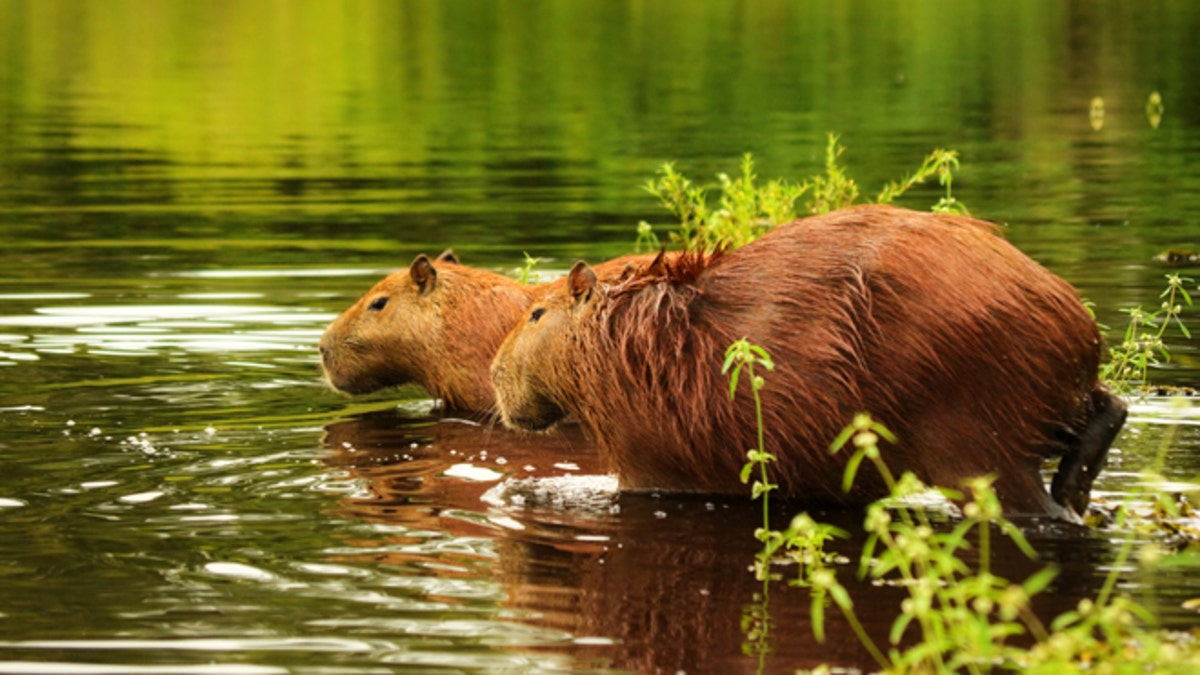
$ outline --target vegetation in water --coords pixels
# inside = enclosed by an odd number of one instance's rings
[[[859,203],[860,189],[838,161],[844,149],[838,142],[838,136],[830,134],[826,148],[824,172],[799,183],[781,179],[759,184],[752,155],[748,153],[742,158],[739,176],[731,178],[725,173],[718,174],[716,186],[699,185],[676,170],[671,162],[660,168],[658,177],[647,182],[645,188],[680,220],[670,239],[685,247],[711,250],[723,247],[739,247],[761,236],[775,226],[793,220],[802,213],[815,214],[825,213]],[[967,213],[966,207],[952,196],[952,179],[959,166],[956,151],[935,149],[914,172],[897,181],[889,182],[874,199],[875,203],[890,203],[912,188],[936,176],[946,192],[932,208],[941,212]],[[638,250],[659,248],[662,243],[649,223],[643,221],[638,224],[636,246]],[[796,204],[804,198],[803,210],[798,212]],[[718,192],[714,204],[711,194],[715,187]]]
[[[796,205],[803,198],[803,213],[820,214],[850,206],[859,202],[860,188],[838,161],[844,151],[835,134],[828,136],[824,172],[797,183],[782,178],[760,184],[751,153],[742,157],[740,174],[734,179],[723,173],[717,176],[715,204],[712,195],[714,187],[699,185],[678,171],[671,162],[662,167],[657,178],[648,181],[644,187],[680,220],[670,235],[670,240],[688,248],[711,250],[724,247],[739,247],[759,237],[777,225],[793,220],[801,214]],[[1187,339],[1191,334],[1181,319],[1183,307],[1193,304],[1184,285],[1194,280],[1174,274],[1168,275],[1160,309],[1150,313],[1140,306],[1124,310],[1130,317],[1122,342],[1109,348],[1109,361],[1102,369],[1100,377],[1121,395],[1148,390],[1147,370],[1171,359],[1163,336],[1173,323]],[[967,207],[952,194],[953,177],[960,167],[956,151],[934,149],[913,173],[885,185],[874,199],[875,203],[890,203],[914,187],[934,177],[946,190],[931,210],[969,215]],[[652,225],[644,221],[638,224],[635,248],[640,251],[663,246]],[[1146,106],[1154,108],[1154,96]]]
[[[997,671],[1059,672],[1093,669],[1099,672],[1183,672],[1200,667],[1200,648],[1190,636],[1155,629],[1149,611],[1115,592],[1119,573],[1136,554],[1133,535],[1126,538],[1097,598],[1081,600],[1075,608],[1044,624],[1032,610],[1032,598],[1052,583],[1057,571],[1048,565],[1018,583],[993,574],[990,565],[993,537],[1005,536],[1031,558],[1037,557],[1018,527],[1003,517],[1000,504],[987,476],[967,482],[967,495],[938,487],[937,491],[961,504],[962,516],[948,532],[931,522],[924,510],[903,507],[903,500],[930,490],[909,472],[895,477],[880,454],[879,438],[894,441],[889,431],[863,413],[831,444],[831,452],[852,452],[845,469],[844,489],[849,489],[864,462],[874,467],[887,483],[891,497],[869,505],[863,526],[869,535],[859,560],[858,577],[907,589],[885,645],[878,644],[864,629],[849,591],[838,580],[838,571],[847,562],[824,550],[828,541],[846,534],[802,513],[783,531],[771,531],[766,509],[763,527],[755,534],[764,545],[754,568],[764,583],[761,601],[743,621],[753,651],[762,660],[768,649],[770,566],[787,561],[799,570],[790,583],[811,589],[811,626],[817,639],[824,641],[825,611],[836,606],[883,672],[983,673]],[[731,346],[726,355],[725,372],[735,363],[770,363],[769,353],[743,339]],[[770,484],[766,474],[770,459],[762,450],[763,430],[759,416],[759,450],[750,450],[743,480],[758,467],[762,472],[753,494],[766,500],[769,491],[757,487]],[[1142,548],[1136,559],[1144,566],[1169,564],[1171,556],[1152,545]],[[1158,494],[1155,508],[1178,516],[1179,503]],[[751,387],[756,400],[765,383],[759,376]],[[971,551],[979,561],[974,569],[962,560]],[[736,370],[731,371],[731,395],[736,393]],[[1127,510],[1119,510],[1118,525],[1125,525]]]
[[[533,271],[534,266],[543,260],[539,257],[532,257],[528,252],[524,252],[524,261],[522,266],[517,273],[517,280],[522,284],[538,283],[540,278],[539,274]]]
[[[757,579],[766,579],[770,561],[778,548],[783,542],[781,537],[769,530],[769,492],[778,487],[769,480],[768,465],[776,460],[775,456],[766,452],[763,433],[762,408],[760,392],[765,385],[765,379],[754,371],[756,366],[768,371],[774,371],[774,364],[766,350],[743,338],[730,345],[726,352],[722,372],[730,377],[730,399],[735,398],[740,376],[743,369],[747,372],[755,405],[757,429],[757,447],[747,451],[748,460],[741,470],[740,478],[742,483],[749,483],[758,468],[758,477],[752,482],[752,499],[763,499],[763,527],[755,534],[765,545],[758,557],[755,569]]]
[[[1148,372],[1149,368],[1170,361],[1170,354],[1164,338],[1172,323],[1186,338],[1191,339],[1190,331],[1182,320],[1183,307],[1192,305],[1192,298],[1183,285],[1194,283],[1193,279],[1174,274],[1167,274],[1167,288],[1160,294],[1161,304],[1155,312],[1147,312],[1140,305],[1123,311],[1130,316],[1121,342],[1109,348],[1110,361],[1101,368],[1101,378],[1118,393],[1127,394],[1147,391],[1149,385]]]

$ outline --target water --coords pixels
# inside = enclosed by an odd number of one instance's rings
[[[1131,305],[1155,306],[1165,272],[1197,273],[1154,260],[1164,248],[1199,248],[1200,177],[1191,164],[1200,147],[1196,30],[1200,12],[1187,3],[984,4],[886,2],[810,7],[781,3],[290,3],[0,2],[0,528],[0,672],[336,672],[755,671],[741,620],[760,603],[751,574],[757,508],[740,501],[614,495],[593,450],[581,436],[518,438],[492,426],[438,418],[416,387],[348,400],[320,384],[315,346],[323,326],[385,272],[451,245],[465,262],[507,272],[519,267],[524,251],[543,258],[545,274],[627,252],[643,218],[665,233],[670,219],[640,187],[667,160],[696,180],[736,171],[740,153],[753,152],[762,178],[801,178],[820,171],[827,132],[841,133],[845,165],[867,194],[915,167],[934,146],[958,149],[963,162],[953,192],[978,215],[1007,224],[1008,239],[1081,289],[1115,340]],[[1200,464],[1196,406],[1153,400],[1136,405],[1096,492],[1114,500],[1148,481],[1138,473],[1165,447],[1166,470],[1149,488],[1196,494]],[[1038,607],[1047,616],[1095,593],[1125,532],[1027,526],[1037,548],[1065,571]],[[829,644],[812,640],[805,592],[778,586],[769,599],[776,635],[765,668],[773,673],[822,662],[866,664],[845,626],[831,617]],[[1200,623],[1181,603],[1200,594],[1193,568],[1124,571],[1121,588],[1178,629]],[[1172,336],[1173,361],[1153,373],[1158,382],[1192,387],[1200,382],[1195,345]],[[854,585],[869,628],[884,636],[900,596]],[[1006,550],[997,565],[1017,579],[1037,568]],[[907,195],[905,205],[926,209],[940,194],[933,184]],[[554,490],[502,488],[529,476],[558,479]],[[1157,128],[1144,108],[1154,90],[1165,105]],[[1106,111],[1098,131],[1087,113],[1098,96]],[[856,516],[821,514],[851,529]],[[837,544],[850,556],[862,540]]]

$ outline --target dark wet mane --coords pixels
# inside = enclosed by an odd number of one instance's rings
[[[707,252],[700,250],[689,250],[671,255],[663,254],[651,264],[638,269],[631,275],[626,277],[610,288],[609,295],[613,298],[635,293],[649,286],[657,284],[686,285],[695,284],[704,273],[725,256],[726,249],[719,249],[712,252]]]

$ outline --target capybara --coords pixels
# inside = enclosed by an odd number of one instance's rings
[[[1007,514],[1047,514],[1073,520],[1086,509],[1091,485],[1125,416],[1125,404],[1098,381],[1100,338],[1096,324],[1071,287],[997,236],[994,225],[965,217],[874,205],[856,207],[783,225],[740,249],[712,254],[691,253],[645,266],[628,278],[605,284],[582,262],[573,267],[567,283],[532,305],[501,347],[491,368],[500,410],[507,426],[537,431],[573,413],[601,446],[624,488],[719,493],[749,492],[738,480],[747,449],[756,446],[754,402],[747,387],[732,401],[722,367],[725,348],[743,336],[769,351],[776,365],[761,393],[767,450],[777,456],[772,475],[786,497],[812,502],[859,506],[885,494],[879,474],[861,470],[853,490],[844,494],[840,483],[849,452],[830,454],[828,445],[857,412],[868,412],[895,433],[899,442],[881,449],[892,472],[911,470],[926,483],[959,489],[964,478],[991,473]],[[1044,459],[1062,457],[1049,496],[1039,473]]]
[[[531,286],[496,273],[463,265],[449,249],[434,259],[418,254],[408,269],[393,273],[381,281],[327,326],[319,345],[325,377],[336,390],[351,394],[363,394],[411,382],[419,383],[448,410],[487,412],[494,408],[494,396],[488,370],[497,348],[531,302],[564,280]],[[651,262],[654,255],[620,257],[596,267],[601,276],[631,274],[637,265]]]

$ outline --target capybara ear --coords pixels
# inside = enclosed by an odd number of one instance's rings
[[[433,288],[436,281],[437,272],[425,254],[419,254],[414,260],[410,267],[410,277],[417,286],[422,294],[429,292]]]
[[[439,255],[436,259],[440,262],[455,264],[460,264],[460,260],[452,250],[448,248]]]
[[[566,286],[577,303],[592,297],[592,290],[596,284],[596,273],[590,268],[586,262],[579,261],[571,269],[570,274],[566,275]]]
[[[594,272],[584,261],[580,260],[572,267],[568,276],[568,288],[570,293],[577,303],[585,301],[589,298],[591,293],[597,282],[597,278]]]

